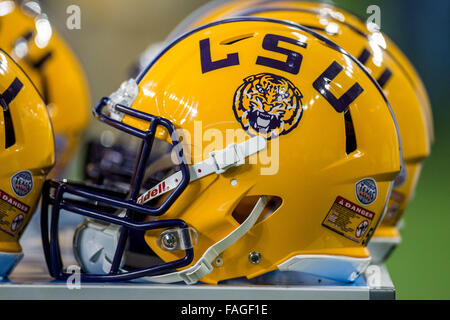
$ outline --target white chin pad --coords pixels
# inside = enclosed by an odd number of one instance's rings
[[[120,227],[113,225],[106,225],[86,220],[78,226],[75,232],[73,242],[74,256],[84,272],[92,274],[104,274],[108,273],[117,245],[120,234]]]
[[[0,279],[3,279],[7,277],[13,270],[18,263],[19,263],[23,256],[23,253],[18,253],[0,252]]]

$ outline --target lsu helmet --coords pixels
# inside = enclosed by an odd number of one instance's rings
[[[373,261],[377,263],[386,260],[391,252],[401,240],[398,225],[403,213],[413,196],[420,174],[423,161],[429,156],[431,145],[434,139],[432,114],[424,86],[411,64],[396,46],[385,35],[378,31],[371,30],[359,19],[344,11],[325,4],[296,1],[263,1],[255,6],[248,3],[247,8],[242,10],[244,1],[237,1],[230,4],[216,6],[209,12],[205,12],[194,21],[190,21],[191,26],[214,20],[218,17],[230,16],[257,16],[290,21],[301,24],[327,37],[342,47],[359,60],[377,80],[391,104],[399,125],[403,148],[403,154],[405,165],[400,175],[396,179],[387,213],[380,226],[375,233],[369,245]]]
[[[90,116],[90,101],[86,78],[79,63],[69,47],[57,32],[51,25],[45,14],[41,13],[40,7],[36,1],[24,1],[21,7],[13,1],[0,1],[0,5],[2,13],[0,17],[0,45],[26,72],[36,86],[48,108],[55,134],[56,164],[51,176],[60,176],[73,155],[79,143],[81,134],[86,127]]]
[[[23,256],[22,250],[19,240],[37,205],[46,176],[55,162],[53,133],[49,116],[45,104],[31,81],[23,71],[6,52],[0,49],[0,101],[2,108],[0,115],[0,156],[2,165],[0,172],[0,278],[6,277]]]
[[[45,255],[51,276],[63,280],[71,275],[64,270],[58,239],[58,222],[60,214],[74,213],[86,217],[73,236],[74,254],[82,269],[81,281],[113,281],[140,278],[154,282],[216,283],[238,277],[252,278],[276,270],[295,270],[343,281],[353,281],[368,265],[371,256],[365,246],[379,223],[389,199],[393,181],[402,167],[401,145],[393,113],[380,87],[360,63],[336,44],[311,30],[290,22],[253,17],[223,20],[204,25],[186,33],[164,48],[138,78],[127,81],[111,97],[101,99],[94,111],[97,119],[141,141],[132,177],[122,189],[117,189],[52,180],[47,181],[43,194],[41,225]],[[140,249],[129,250],[131,244]]]

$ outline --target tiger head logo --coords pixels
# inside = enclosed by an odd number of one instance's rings
[[[303,97],[299,89],[297,89],[293,83],[284,77],[268,73],[263,73],[247,77],[237,90],[234,97],[233,111],[237,119],[245,130],[251,135],[259,135],[264,137],[268,140],[288,133],[296,127],[302,115],[302,104],[301,99]]]

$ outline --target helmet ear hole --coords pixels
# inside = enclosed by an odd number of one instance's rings
[[[241,225],[248,217],[255,206],[257,202],[261,196],[259,194],[258,196],[254,195],[255,196],[248,196],[243,198],[236,207],[232,213],[232,217]],[[255,225],[261,222],[269,217],[276,212],[282,203],[282,199],[277,196],[267,196],[268,201],[263,211],[260,216]]]
[[[355,151],[356,151],[357,147],[356,135],[355,133],[354,126],[350,111],[351,110],[347,109],[344,114],[345,127],[346,141],[346,153],[347,155]]]

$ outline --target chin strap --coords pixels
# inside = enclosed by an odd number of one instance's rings
[[[159,283],[171,283],[183,281],[187,284],[193,284],[197,282],[205,276],[212,272],[213,268],[211,264],[218,256],[246,234],[257,221],[268,201],[266,196],[261,196],[245,221],[228,235],[207,249],[201,258],[196,263],[196,264],[184,270],[157,276],[144,277],[143,280]]]
[[[224,149],[211,152],[209,158],[204,161],[200,162],[189,167],[190,178],[190,182],[197,180],[213,173],[220,174],[226,171],[227,169],[245,164],[245,158],[257,153],[266,148],[266,139],[259,136],[255,136],[248,140],[239,144],[234,143],[229,145]],[[153,199],[176,188],[182,179],[182,175],[181,171],[178,171],[148,190],[137,199],[137,204],[144,204]]]

